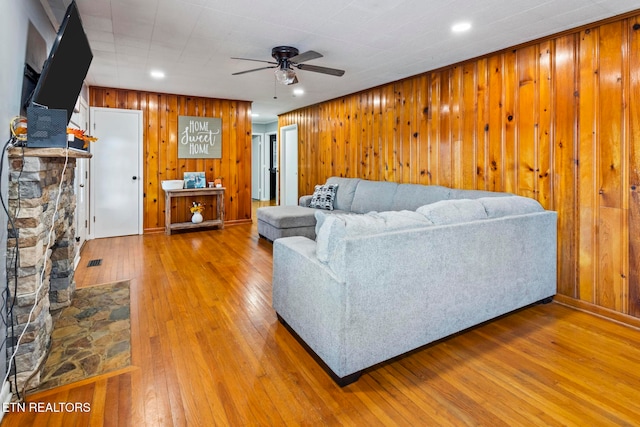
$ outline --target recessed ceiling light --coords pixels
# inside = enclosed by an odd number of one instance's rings
[[[297,88],[293,90],[293,94],[297,96],[299,95],[303,95],[304,94],[304,90],[300,88]]]
[[[471,23],[467,22],[462,22],[455,24],[451,27],[452,31],[458,33],[468,31],[471,27]]]
[[[152,70],[150,73],[151,77],[155,79],[162,79],[165,77],[165,73],[159,70]]]

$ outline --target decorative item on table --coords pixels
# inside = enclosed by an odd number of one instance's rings
[[[205,188],[206,182],[205,176],[205,172],[184,172],[184,181],[185,183],[184,188],[190,189],[197,188]]]
[[[191,219],[193,223],[201,223],[203,220],[202,211],[204,210],[204,206],[202,206],[200,202],[193,202],[192,206],[190,209],[191,213],[193,214]]]
[[[98,140],[98,138],[90,135],[86,135],[84,130],[77,129],[71,128],[67,128],[67,133],[68,143],[70,148],[75,148],[83,150],[88,150],[90,142],[94,142]]]
[[[222,187],[222,177],[218,177],[214,180],[214,184],[216,188],[218,188]]]

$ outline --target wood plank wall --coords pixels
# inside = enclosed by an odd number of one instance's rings
[[[217,99],[98,87],[90,87],[90,106],[99,107],[142,110],[144,131],[144,231],[151,232],[162,230],[164,226],[164,192],[161,187],[161,180],[182,179],[184,171],[204,171],[208,182],[219,176],[223,177],[223,184],[226,188],[225,201],[225,222],[249,222],[251,218],[251,102]],[[220,117],[222,121],[222,159],[177,159],[178,130],[177,126],[178,116]],[[188,221],[191,216],[189,206],[194,200],[181,197],[172,208],[172,222]],[[216,202],[213,197],[208,200],[197,200],[205,205],[204,218],[212,220]]]
[[[595,309],[640,318],[640,16],[626,16],[410,78],[281,115],[278,126],[299,124],[299,193],[310,194],[315,184],[324,182],[330,175],[409,183],[436,184],[457,188],[505,191],[537,199],[545,208],[559,211],[558,293]]]

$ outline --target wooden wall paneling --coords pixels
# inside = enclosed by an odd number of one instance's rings
[[[558,214],[558,241],[557,252],[562,255],[558,257],[558,293],[576,298],[578,297],[578,283],[576,271],[577,259],[576,249],[578,241],[578,215],[577,202],[579,181],[577,175],[577,99],[577,67],[576,36],[572,34],[560,38],[556,40],[553,56],[554,68],[554,131],[555,135],[554,144],[554,152],[552,169],[554,173],[554,200],[553,205]]]
[[[139,93],[138,93],[134,91],[127,91],[126,95],[127,97],[126,103],[126,107],[124,108],[136,110],[141,110],[141,108],[139,102],[139,97],[140,99]]]
[[[553,202],[553,172],[551,168],[553,163],[553,145],[552,145],[554,121],[554,106],[553,102],[555,98],[552,85],[552,70],[553,66],[552,62],[554,45],[551,41],[543,41],[539,47],[539,52],[537,86],[538,97],[537,126],[537,144],[536,156],[537,156],[535,177],[537,181],[536,186],[536,199],[547,209],[555,209]]]
[[[502,116],[503,129],[502,133],[504,138],[503,145],[504,149],[502,166],[504,170],[503,177],[503,191],[516,194],[518,186],[517,181],[518,172],[517,165],[517,118],[516,109],[518,94],[519,83],[517,78],[516,55],[516,51],[510,50],[503,53],[503,63],[504,67],[503,76],[504,91],[503,102],[503,118]]]
[[[252,139],[252,117],[250,108],[242,108],[241,104],[236,102],[236,109],[238,112],[238,125],[242,130],[237,139],[239,145],[244,148],[242,158],[237,161],[235,169],[241,172],[240,180],[238,185],[241,190],[237,202],[239,209],[239,214],[238,218],[242,220],[250,220],[252,211],[251,200],[251,189],[252,175],[254,172],[251,167]],[[241,203],[242,200],[248,200],[250,203]],[[255,171],[257,174],[259,171]]]
[[[360,149],[358,133],[359,125],[359,116],[360,106],[359,102],[360,98],[357,94],[352,97],[352,102],[347,103],[344,105],[345,129],[345,148],[348,161],[346,174],[349,176],[357,176],[360,168]]]
[[[459,66],[455,66],[452,71],[451,86],[451,96],[452,100],[451,105],[451,148],[452,186],[455,188],[463,188],[464,183],[463,176],[463,137],[464,133],[463,108],[463,68]]]
[[[302,182],[306,181],[310,169],[309,166],[309,154],[308,152],[310,136],[312,132],[309,125],[307,110],[300,115],[300,120],[302,124],[299,128],[299,142],[298,146],[299,170],[298,193],[301,195],[306,194],[306,188],[303,188]]]
[[[629,267],[628,283],[629,287],[629,314],[640,318],[640,16],[628,20],[627,28],[629,40],[629,77],[628,82],[629,130],[629,212],[628,216],[629,232],[629,249],[628,253]]]
[[[622,148],[624,147],[623,114],[624,109],[622,88],[623,78],[623,62],[621,45],[623,28],[621,22],[617,21],[600,27],[599,48],[599,110],[598,179],[599,204],[598,221],[599,240],[597,257],[598,261],[597,302],[601,306],[623,312],[623,297],[625,293],[622,267],[624,262],[622,248],[624,231],[622,218],[625,213],[622,204]]]
[[[239,198],[239,179],[237,166],[239,158],[238,143],[232,143],[228,145],[228,150],[223,169],[225,179],[229,188],[225,191],[225,209],[234,217],[239,218],[239,207],[237,202]],[[228,103],[224,110],[224,117],[227,119],[228,125],[226,130],[229,136],[228,140],[237,142],[238,134],[237,112],[234,103]],[[249,163],[243,167],[250,167],[250,158]]]
[[[599,144],[600,156],[599,190],[601,206],[622,208],[622,194],[621,181],[622,155],[621,144],[624,138],[623,129],[623,114],[624,108],[622,95],[623,71],[623,64],[621,44],[622,38],[622,26],[620,22],[615,22],[600,27],[600,38],[599,42],[600,60],[599,66],[600,114]]]
[[[484,190],[488,188],[488,182],[487,163],[489,139],[489,91],[490,93],[488,71],[489,63],[488,58],[483,58],[478,60],[477,77],[477,114],[476,127],[477,141],[475,157],[476,187],[474,188]]]
[[[579,115],[578,190],[579,220],[576,226],[579,234],[578,256],[579,290],[578,299],[595,304],[595,297],[597,278],[597,250],[596,227],[598,208],[598,201],[596,197],[598,193],[597,172],[598,114],[597,104],[598,100],[598,28],[581,30],[578,55],[579,79]]]
[[[362,123],[364,123],[364,106],[362,93],[358,93],[353,96],[353,102],[347,106],[347,115],[349,122],[348,129],[349,135],[347,139],[348,144],[347,147],[350,158],[350,170],[353,176],[363,176],[364,171],[363,164],[363,158],[366,151],[366,145],[361,138],[362,130]]]
[[[372,136],[372,121],[374,112],[373,99],[373,93],[369,91],[359,93],[360,101],[361,116],[359,120],[360,124],[358,127],[358,146],[362,147],[360,154],[360,172],[357,174],[367,179],[372,179],[372,173],[374,169],[372,163],[374,156],[374,140]]]
[[[453,182],[452,177],[453,167],[451,135],[451,105],[452,101],[451,94],[452,90],[451,85],[451,68],[440,71],[440,107],[438,155],[437,161],[438,167],[438,180],[441,185],[451,187]]]
[[[353,168],[351,154],[349,150],[349,132],[350,118],[348,117],[349,107],[351,103],[347,101],[352,101],[352,97],[349,98],[340,100],[337,104],[337,119],[339,123],[338,131],[337,146],[340,161],[334,162],[334,167],[340,176],[356,176],[351,174],[352,166]]]
[[[536,170],[537,114],[537,87],[538,45],[532,45],[518,50],[517,60],[519,88],[518,93],[518,187],[517,194],[536,199],[536,182],[535,178]]]
[[[411,182],[411,144],[410,129],[411,123],[410,114],[413,107],[412,96],[412,79],[406,79],[397,83],[396,100],[396,137],[398,142],[397,149],[398,182]]]
[[[417,166],[419,178],[418,183],[425,185],[431,184],[431,167],[430,163],[431,139],[431,134],[430,130],[432,113],[431,96],[431,79],[429,73],[419,77],[419,81],[416,89],[420,97],[418,106],[419,112],[419,122],[418,131],[419,135],[418,158]]]
[[[477,189],[477,156],[479,140],[478,128],[479,128],[478,121],[479,114],[477,93],[478,83],[477,79],[478,73],[477,74],[478,61],[462,64],[463,71],[462,94],[463,135],[462,133],[462,158],[460,162],[462,165],[462,188],[467,189]]]
[[[304,190],[304,194],[313,194],[313,187],[310,183],[316,183],[319,175],[320,175],[319,153],[318,138],[320,123],[316,115],[318,108],[304,110],[310,127],[312,127],[312,133],[307,141],[306,152],[308,156],[306,164],[308,169],[308,173],[311,178],[305,183]]]
[[[378,87],[373,90],[373,118],[372,122],[373,148],[373,157],[371,165],[372,170],[369,178],[375,181],[380,181],[382,176],[382,172],[384,169],[384,162],[382,154],[382,148],[384,137],[384,121],[383,119],[385,99],[381,89]]]
[[[162,179],[184,179],[179,174],[178,168],[177,147],[180,139],[179,132],[171,132],[171,129],[178,129],[178,96],[174,95],[169,95],[167,98],[167,112],[168,116],[167,121],[167,133],[168,137],[164,145],[164,149],[162,150],[164,157],[164,162],[161,160],[160,164],[165,166],[163,170],[164,174]],[[159,192],[162,200],[160,204],[163,211],[164,209],[164,191],[160,188]]]
[[[163,211],[158,204],[153,202],[157,197],[157,186],[155,191],[150,187],[151,181],[155,182],[159,185],[158,179],[160,166],[159,163],[159,147],[162,141],[160,133],[161,127],[161,119],[159,116],[159,97],[148,94],[149,100],[147,104],[147,115],[146,119],[147,137],[143,142],[144,166],[147,179],[145,179],[144,192],[145,196],[144,201],[144,218],[143,220],[145,228],[158,228],[162,217],[163,216],[159,214]],[[153,177],[153,179],[148,178]]]
[[[488,58],[487,68],[488,84],[488,107],[487,138],[486,189],[492,191],[502,191],[504,179],[504,137],[503,132],[504,128],[503,124],[504,114],[503,110],[504,98],[504,71],[503,54],[496,54]]]
[[[441,115],[441,106],[440,102],[441,88],[441,77],[439,73],[433,71],[429,83],[429,128],[428,169],[429,179],[428,184],[433,185],[440,185],[439,163],[440,149],[440,128],[439,123]]]
[[[395,110],[395,84],[387,84],[383,90],[384,107],[383,116],[383,131],[384,137],[383,142],[384,170],[382,180],[396,182],[396,152],[395,141],[396,137],[395,126],[396,121]]]

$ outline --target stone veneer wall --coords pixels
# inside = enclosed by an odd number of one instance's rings
[[[74,225],[75,202],[74,185],[75,158],[69,158],[65,169],[65,158],[45,157],[11,157],[10,161],[9,196],[9,211],[16,229],[9,223],[8,241],[7,274],[10,280],[11,296],[16,298],[13,308],[13,327],[8,328],[9,349],[12,355],[16,341],[24,330],[34,305],[31,321],[22,339],[12,368],[17,375],[10,377],[12,383],[16,377],[15,389],[22,390],[25,382],[37,370],[44,359],[50,344],[53,325],[51,311],[70,305],[75,286],[73,265],[75,232]],[[29,380],[28,388],[33,388],[41,382],[39,371]],[[15,267],[16,237],[18,242],[19,261],[16,275]],[[56,214],[56,201],[60,187],[61,193]],[[17,286],[14,291],[15,279],[17,275]],[[52,220],[55,224],[51,233]]]

